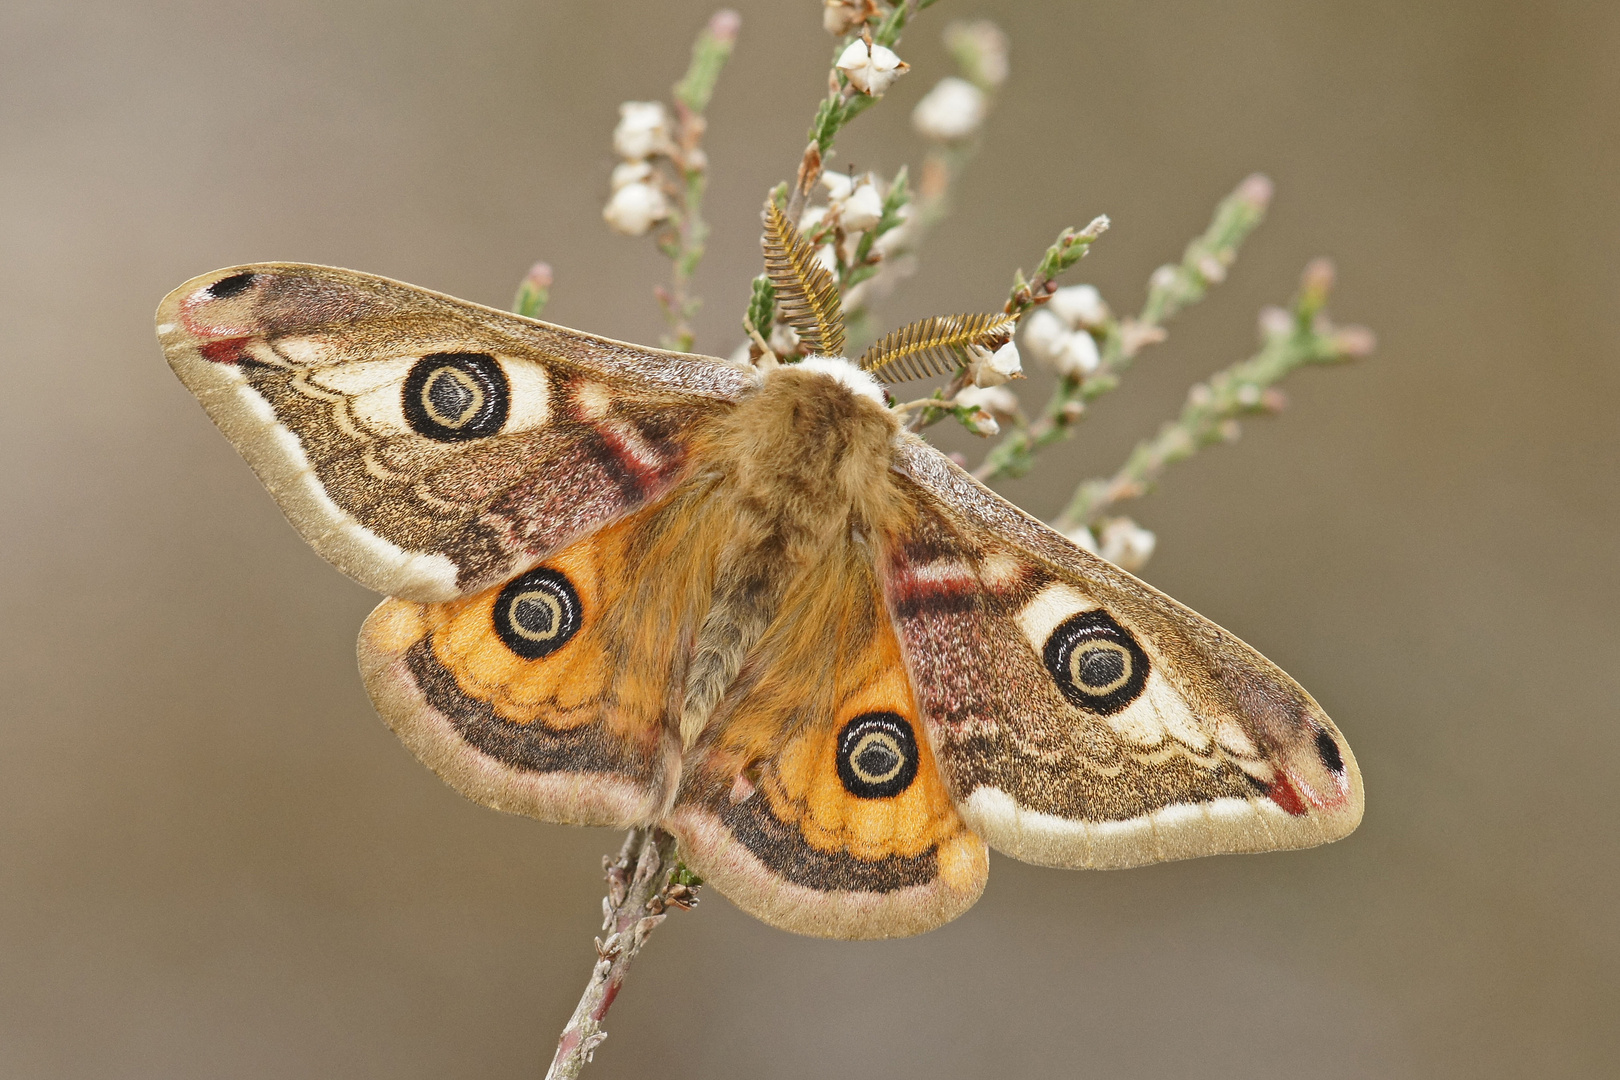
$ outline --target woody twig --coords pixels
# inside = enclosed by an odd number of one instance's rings
[[[1151,438],[1141,441],[1115,475],[1081,482],[1054,526],[1067,532],[1084,526],[1096,531],[1120,502],[1146,494],[1154,487],[1169,465],[1188,458],[1203,447],[1239,438],[1239,416],[1276,414],[1286,406],[1286,397],[1274,385],[1303,365],[1336,363],[1365,356],[1375,347],[1373,333],[1360,326],[1335,327],[1327,318],[1324,308],[1334,279],[1331,263],[1321,258],[1305,268],[1299,293],[1289,308],[1266,308],[1260,316],[1261,349],[1254,355],[1193,386],[1181,413]]]
[[[605,936],[595,939],[597,959],[584,992],[560,1038],[546,1080],[572,1080],[578,1076],[607,1035],[603,1023],[622,986],[629,969],[652,933],[674,908],[689,909],[696,901],[697,882],[676,859],[674,838],[659,828],[637,828],[630,831],[617,858],[603,858],[609,888],[603,903]]]

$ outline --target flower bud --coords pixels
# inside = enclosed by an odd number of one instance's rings
[[[1069,334],[1063,343],[1063,347],[1052,363],[1059,374],[1071,377],[1085,377],[1095,372],[1100,365],[1100,355],[1094,338],[1087,332],[1082,330]]]
[[[896,211],[899,221],[876,238],[871,250],[881,258],[888,259],[904,251],[910,243],[912,230],[910,203],[900,205]]]
[[[711,16],[707,29],[708,33],[719,42],[728,46],[734,44],[740,32],[741,24],[741,17],[735,10],[721,9]]]
[[[848,198],[854,188],[854,182],[851,177],[843,173],[830,171],[826,171],[821,174],[820,183],[827,189],[829,201],[836,204],[841,203]]]
[[[987,411],[981,408],[975,408],[962,419],[962,423],[971,433],[983,437],[989,437],[998,434],[1000,430],[1000,426],[996,419]]]
[[[1240,199],[1254,209],[1263,211],[1268,207],[1275,191],[1272,182],[1265,174],[1254,173],[1240,183],[1236,193]]]
[[[856,0],[824,0],[823,24],[826,31],[836,37],[844,37],[864,23],[865,17],[862,4]]]
[[[615,167],[611,175],[611,190],[616,191],[632,183],[637,183],[649,181],[653,174],[652,166],[644,160],[625,161]]]
[[[987,20],[976,20],[971,22],[954,22],[948,25],[945,32],[946,46],[973,81],[990,88],[999,87],[1009,77],[1008,38],[994,23]]]
[[[667,148],[670,143],[669,124],[666,109],[661,102],[626,102],[620,105],[620,120],[613,133],[614,149],[624,158],[633,160],[646,158]]]
[[[778,323],[772,328],[768,341],[771,350],[780,357],[791,356],[798,350],[800,339],[795,329],[786,323]]]
[[[981,346],[971,346],[968,350],[970,358],[969,370],[972,375],[974,385],[981,388],[997,386],[1013,378],[1022,376],[1021,360],[1016,344],[1011,339],[993,352]]]
[[[1154,533],[1139,526],[1128,517],[1110,519],[1102,528],[1098,537],[1098,554],[1128,572],[1139,571],[1150,558],[1156,546],[1156,537]]]
[[[843,224],[846,230],[865,231],[875,226],[882,217],[883,200],[871,180],[863,180],[844,201],[841,215]]]
[[[1263,338],[1279,338],[1291,336],[1295,329],[1295,320],[1292,313],[1278,306],[1265,306],[1259,314],[1259,325],[1260,333]]]
[[[879,97],[909,66],[887,47],[874,44],[869,48],[864,40],[857,40],[850,43],[839,57],[836,66],[845,73],[849,80],[857,89],[870,96]]]
[[[998,420],[1014,418],[1017,414],[1019,406],[1016,395],[1004,386],[997,385],[986,387],[968,386],[957,392],[955,400],[958,405],[969,406],[988,412]]]
[[[1071,331],[1062,318],[1043,306],[1030,314],[1023,321],[1023,342],[1040,361],[1050,364],[1062,353],[1065,340],[1071,335]]]
[[[669,207],[662,191],[649,183],[636,182],[628,184],[614,192],[603,213],[604,218],[614,230],[627,235],[638,236],[647,233],[653,225],[669,217]]]
[[[1072,328],[1088,328],[1099,327],[1105,324],[1109,317],[1109,309],[1096,288],[1090,285],[1078,285],[1058,289],[1053,295],[1046,306]]]
[[[523,284],[543,292],[549,289],[554,282],[554,271],[548,262],[538,261],[533,264],[524,280]]]
[[[549,292],[554,280],[553,268],[547,262],[535,262],[520,285],[515,298],[513,309],[517,314],[530,318],[538,318],[549,300]]]
[[[1091,530],[1085,526],[1078,526],[1072,529],[1063,532],[1063,535],[1077,546],[1091,554],[1099,555],[1099,545]]]
[[[1350,358],[1359,358],[1369,355],[1376,346],[1376,337],[1368,328],[1357,326],[1339,327],[1332,335],[1332,346],[1339,355]]]
[[[937,141],[948,142],[966,138],[978,130],[986,115],[986,100],[984,92],[966,80],[955,77],[948,77],[941,80],[919,101],[912,114],[913,127],[923,137]]]

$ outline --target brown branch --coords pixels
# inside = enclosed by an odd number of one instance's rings
[[[696,902],[695,883],[676,859],[674,838],[659,828],[631,829],[616,860],[603,857],[609,891],[603,902],[605,938],[596,939],[597,960],[583,994],[561,1036],[546,1080],[571,1080],[577,1078],[607,1035],[602,1024],[617,995],[633,961],[671,907],[689,908]]]

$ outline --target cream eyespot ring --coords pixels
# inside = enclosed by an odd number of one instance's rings
[[[894,797],[904,791],[915,781],[919,760],[917,743],[910,723],[894,712],[872,712],[859,715],[847,723],[840,732],[837,740],[836,765],[840,780],[847,791],[858,798],[871,799]]]
[[[1074,614],[1053,630],[1043,650],[1043,662],[1058,688],[1071,703],[1093,712],[1108,715],[1122,710],[1138,697],[1144,689],[1150,666],[1147,656],[1132,636],[1103,610],[1093,610]]]
[[[579,631],[582,621],[582,611],[577,593],[565,575],[558,571],[543,567],[532,570],[507,584],[497,596],[492,613],[495,630],[502,641],[512,652],[526,659],[539,659],[563,647]]]
[[[434,353],[423,357],[412,366],[403,385],[403,407],[406,420],[417,433],[440,442],[464,441],[496,435],[506,423],[510,409],[510,389],[507,377],[499,362],[492,355],[481,353]]]
[[[1095,696],[1102,696],[1119,691],[1130,681],[1134,664],[1130,651],[1117,641],[1093,640],[1072,650],[1069,659],[1069,673],[1071,681],[1082,687],[1086,693]]]

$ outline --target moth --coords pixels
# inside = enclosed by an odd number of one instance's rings
[[[359,635],[359,668],[378,712],[417,757],[472,801],[552,822],[621,827],[657,823],[676,836],[686,865],[745,911],[788,931],[848,939],[918,934],[962,914],[985,888],[989,849],[1048,867],[1116,868],[1211,854],[1312,846],[1348,835],[1362,817],[1363,786],[1349,746],[1310,694],[1244,642],[1012,506],[901,425],[874,374],[885,358],[844,359],[836,296],[789,225],[768,220],[767,262],[790,317],[822,355],[764,369],[624,344],[352,271],[284,262],[236,266],[191,279],[162,301],[156,327],[169,362],[315,550],[361,584],[386,595]]]

